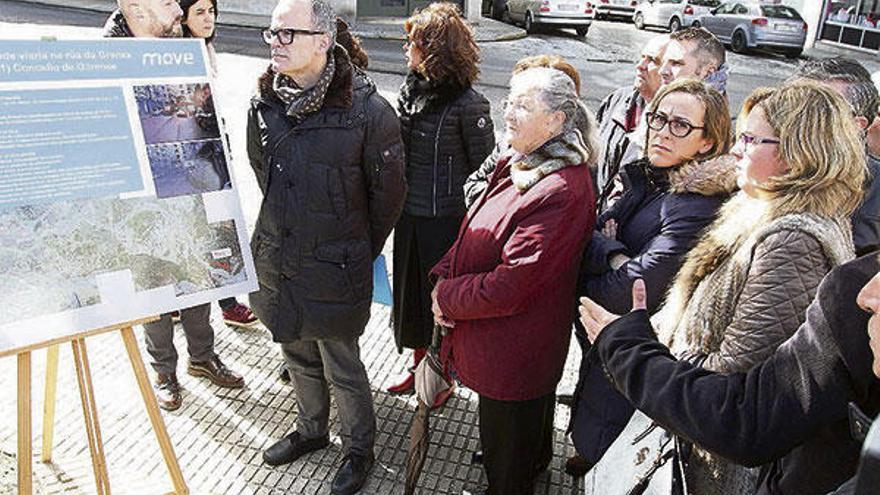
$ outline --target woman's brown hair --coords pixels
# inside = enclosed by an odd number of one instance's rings
[[[423,60],[418,70],[426,79],[439,83],[449,81],[463,87],[471,86],[478,78],[479,49],[475,41],[473,31],[466,23],[457,6],[444,2],[436,2],[418,11],[407,20],[404,25],[410,43],[414,43],[423,56]]]
[[[671,83],[662,87],[652,100],[648,112],[656,112],[663,99],[671,93],[682,93],[692,95],[702,102],[704,109],[703,135],[714,143],[706,153],[699,154],[693,158],[700,161],[708,160],[728,153],[733,143],[733,136],[729,108],[726,98],[715,89],[698,80],[686,78]],[[646,144],[649,141],[651,130],[647,125]]]

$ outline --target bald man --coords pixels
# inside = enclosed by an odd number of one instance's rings
[[[182,36],[181,20],[183,13],[176,0],[118,0],[118,9],[106,20],[104,37],[132,37],[155,38]],[[205,378],[218,386],[228,388],[241,388],[245,385],[242,376],[227,368],[215,352],[214,331],[210,323],[210,303],[180,310],[180,318],[187,341],[190,358],[187,369],[188,374]],[[147,349],[151,357],[151,365],[158,375],[154,387],[159,408],[170,411],[178,409],[182,404],[181,388],[176,375],[178,356],[173,340],[174,327],[171,313],[165,313],[157,321],[144,325]]]

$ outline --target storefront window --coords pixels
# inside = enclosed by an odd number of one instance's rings
[[[826,1],[824,24],[821,30],[821,39],[870,50],[880,50],[880,0],[842,0],[840,1]]]

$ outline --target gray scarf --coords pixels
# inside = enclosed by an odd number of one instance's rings
[[[309,88],[300,88],[293,79],[277,72],[273,81],[273,89],[277,95],[287,107],[287,115],[299,123],[309,115],[318,111],[323,105],[326,94],[335,74],[335,58],[331,55],[317,83]]]
[[[577,166],[586,162],[590,156],[584,145],[581,133],[575,128],[550,140],[524,157],[515,162],[511,166],[510,175],[514,184],[522,194],[546,176],[569,166]]]

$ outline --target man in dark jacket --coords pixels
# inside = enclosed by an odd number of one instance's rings
[[[701,447],[745,466],[761,466],[757,494],[826,494],[854,475],[859,455],[859,445],[848,432],[847,407],[851,401],[873,417],[880,411],[880,382],[874,372],[880,372],[880,352],[877,316],[869,327],[869,313],[860,308],[880,311],[880,280],[877,276],[880,265],[875,252],[835,268],[823,280],[799,330],[768,359],[745,373],[722,374],[708,371],[685,361],[677,361],[655,337],[646,310],[644,293],[634,289],[633,307],[638,309],[618,319],[586,299],[581,309],[582,320],[593,340],[608,379],[640,410],[671,431]]]
[[[119,0],[119,9],[108,18],[104,30],[104,37],[142,37],[147,38],[178,37],[182,36],[181,21],[183,12],[175,0]],[[243,377],[226,367],[215,352],[214,331],[210,323],[210,303],[180,310],[180,318],[188,344],[190,358],[187,370],[189,374],[206,378],[216,385],[228,388],[240,388],[244,386]],[[147,349],[152,358],[151,364],[157,374],[157,379],[154,387],[159,407],[166,410],[177,410],[182,404],[181,390],[176,374],[178,355],[173,342],[174,327],[171,313],[166,313],[157,321],[144,325]]]
[[[802,63],[788,81],[807,79],[824,84],[835,90],[844,97],[853,109],[854,119],[866,139],[866,159],[869,170],[868,178],[865,187],[865,196],[860,206],[852,215],[853,240],[857,256],[880,248],[880,181],[875,179],[880,172],[880,118],[878,118],[878,91],[868,71],[857,60],[841,57],[812,59]]]
[[[374,462],[375,419],[369,382],[357,342],[368,320],[372,293],[372,261],[378,256],[401,211],[405,193],[402,146],[397,115],[364,74],[354,70],[346,51],[335,43],[335,14],[326,0],[281,0],[273,13],[271,27],[262,33],[271,50],[271,65],[261,78],[248,115],[248,154],[264,198],[251,243],[261,290],[250,297],[254,310],[279,343],[288,364],[298,403],[296,430],[267,449],[262,456],[269,465],[282,465],[328,445],[329,400],[328,381],[334,386],[343,432],[345,457],[333,481],[332,493],[353,494],[363,485]]]
[[[641,147],[632,143],[632,134],[638,126],[643,112],[661,85],[659,71],[662,64],[664,52],[669,41],[669,35],[663,34],[650,39],[642,49],[640,58],[636,66],[636,74],[632,86],[622,87],[609,94],[602,102],[596,114],[599,125],[600,140],[604,145],[604,154],[598,163],[594,176],[599,212],[603,212],[607,207],[606,201],[609,191],[605,191],[606,185],[610,189],[612,181],[623,165],[640,158]]]

